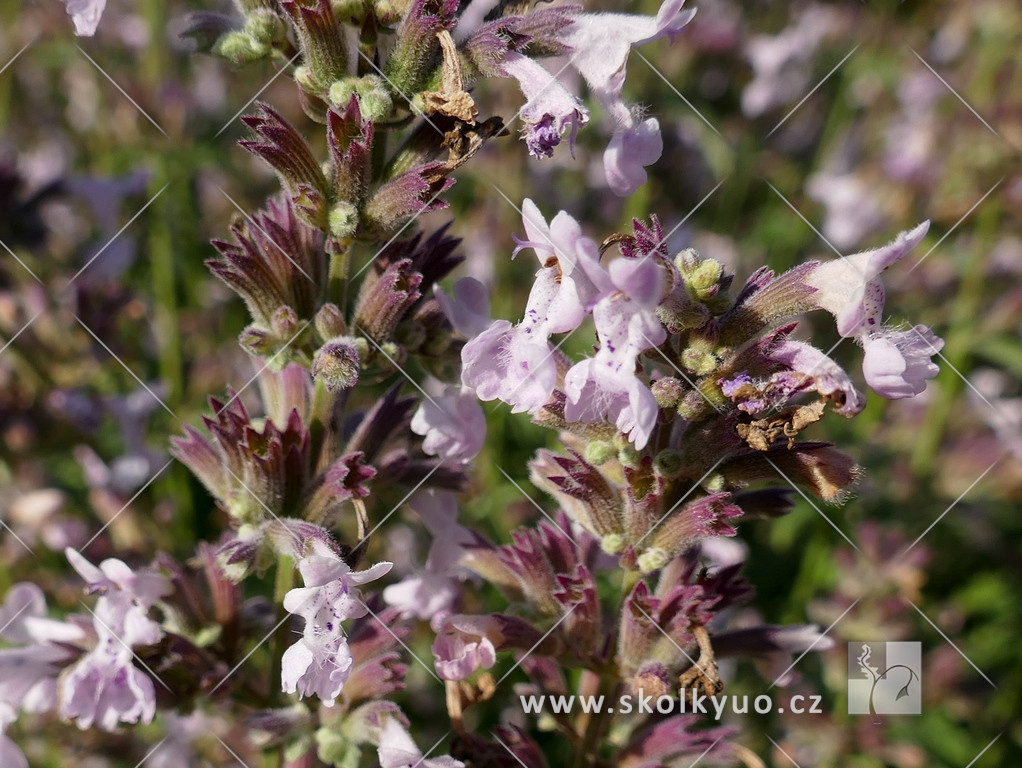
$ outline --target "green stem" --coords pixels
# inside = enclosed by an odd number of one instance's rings
[[[350,241],[337,242],[337,250],[331,253],[330,257],[327,292],[328,301],[332,302],[344,313],[346,308],[350,266]]]

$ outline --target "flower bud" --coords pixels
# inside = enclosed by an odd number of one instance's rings
[[[239,343],[246,351],[255,356],[265,356],[271,353],[274,349],[276,345],[276,340],[271,331],[257,324],[251,324],[243,330],[239,337]]]
[[[328,226],[331,237],[342,239],[350,237],[355,233],[359,222],[359,214],[355,205],[346,201],[340,201],[331,208],[328,215]]]
[[[337,337],[324,344],[315,354],[312,370],[314,378],[318,381],[322,381],[329,391],[334,392],[351,388],[357,383],[360,369],[360,358],[353,339],[346,337]]]
[[[684,385],[679,379],[672,377],[665,377],[653,382],[651,389],[659,407],[666,410],[675,408],[678,404],[684,392]]]
[[[683,366],[689,371],[699,376],[707,375],[713,372],[720,363],[714,350],[715,344],[707,339],[695,337],[690,340],[688,346],[682,351],[681,360]]]
[[[620,534],[609,534],[601,539],[600,545],[602,550],[609,555],[616,555],[622,552],[627,545],[625,538]]]
[[[269,54],[269,47],[245,31],[233,31],[222,36],[213,48],[214,52],[237,65],[241,65],[253,62],[263,58]]]
[[[670,553],[664,549],[656,548],[652,548],[640,554],[637,561],[639,568],[642,573],[650,573],[660,569],[667,565],[670,560]]]
[[[680,451],[668,449],[660,452],[654,457],[654,469],[657,474],[668,479],[675,479],[681,475],[684,467],[684,460]]]
[[[334,303],[327,303],[322,306],[315,316],[314,323],[321,340],[325,342],[338,336],[347,335],[347,326],[343,313]]]
[[[287,341],[293,338],[298,332],[300,328],[299,318],[295,312],[291,307],[285,305],[278,308],[273,314],[271,318],[271,325],[273,333],[279,339]]]
[[[586,445],[584,454],[587,462],[599,466],[615,458],[619,450],[611,441],[595,440]]]

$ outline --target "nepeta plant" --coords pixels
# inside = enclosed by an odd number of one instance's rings
[[[383,767],[549,765],[534,720],[492,721],[492,701],[512,702],[511,689],[485,671],[509,656],[535,693],[651,694],[714,695],[723,684],[716,662],[735,655],[774,661],[827,643],[813,626],[729,626],[730,611],[751,594],[735,563],[722,564],[712,544],[746,518],[775,518],[791,508],[792,483],[827,501],[839,501],[860,473],[853,458],[828,443],[803,439],[803,432],[830,413],[853,418],[866,404],[850,375],[820,350],[794,336],[799,316],[821,309],[834,316],[839,335],[863,346],[863,379],[881,397],[912,397],[937,373],[931,358],[943,344],[929,329],[885,327],[881,272],[903,258],[927,233],[925,223],[880,248],[833,261],[804,263],[779,276],[762,267],[740,286],[721,263],[690,250],[671,254],[656,215],[624,232],[588,233],[565,211],[548,220],[532,200],[522,201],[523,231],[511,256],[531,250],[539,264],[520,322],[491,318],[486,288],[465,278],[447,292],[437,286],[461,261],[456,222],[425,235],[413,223],[421,213],[442,208],[455,171],[505,128],[500,116],[482,117],[471,86],[484,78],[511,78],[521,86],[524,150],[540,159],[564,150],[590,121],[590,109],[540,62],[566,56],[601,104],[609,142],[604,157],[608,187],[619,196],[635,192],[662,151],[659,125],[621,97],[630,48],[679,33],[693,14],[668,0],[655,17],[588,13],[576,6],[536,7],[416,0],[409,4],[283,0],[244,0],[235,18],[200,15],[190,31],[231,61],[298,60],[294,78],[301,107],[322,130],[307,137],[266,104],[244,119],[253,136],[240,143],[278,172],[282,192],[231,227],[208,268],[242,297],[252,318],[239,343],[262,363],[257,413],[236,393],[210,400],[210,416],[174,441],[173,453],[203,482],[231,525],[185,564],[164,556],[136,570],[116,558],[94,565],[73,549],[66,555],[95,598],[83,614],[49,620],[40,588],[16,584],[3,607],[0,635],[15,646],[0,652],[0,725],[22,711],[55,713],[78,727],[110,731],[167,713],[209,710],[240,723],[271,764],[358,766],[374,756]],[[557,434],[561,448],[536,452],[530,478],[558,504],[555,513],[494,543],[459,523],[459,498],[486,437],[481,401],[499,400]],[[554,717],[577,766],[654,766],[709,751],[722,762],[742,758],[725,729],[704,729],[693,714],[607,711]],[[452,757],[424,755],[424,723],[405,713],[412,632],[431,632],[434,674],[443,681]],[[422,570],[395,582],[374,544],[393,513],[394,493],[418,515],[433,541]],[[594,353],[571,360],[554,340],[576,332],[592,317]],[[92,32],[103,3],[71,3],[78,32]],[[485,584],[507,602],[497,613],[471,594]],[[26,764],[16,746],[0,740],[4,766]],[[258,596],[265,576],[275,585],[272,604]]]

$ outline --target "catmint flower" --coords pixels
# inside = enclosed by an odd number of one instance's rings
[[[45,618],[45,603],[42,591],[35,584],[19,583],[12,586],[0,611],[0,618],[3,622],[0,637],[23,647],[0,649],[0,704],[33,712],[47,712],[57,704],[56,679],[61,667],[76,655],[71,645],[85,636],[80,628],[71,624]]]
[[[284,596],[284,609],[306,620],[302,638],[285,651],[282,660],[281,686],[286,693],[297,693],[301,697],[317,695],[326,706],[333,706],[350,672],[353,661],[341,623],[345,619],[363,617],[367,611],[356,586],[379,578],[390,570],[391,562],[381,562],[364,571],[353,572],[345,562],[334,554],[314,554],[301,560],[298,567],[304,581],[305,587],[292,589]]]
[[[20,749],[5,733],[7,727],[16,720],[16,712],[8,703],[0,702],[0,764],[7,768],[29,768],[26,757]]]
[[[419,514],[433,538],[425,566],[424,572],[412,575],[382,590],[384,601],[406,617],[410,616],[429,621],[437,631],[455,608],[459,597],[458,585],[454,575],[467,545],[473,544],[474,536],[457,523],[458,510],[457,499],[453,493],[431,489],[415,496],[411,503],[412,508]]]
[[[381,733],[378,748],[378,756],[381,768],[464,768],[465,764],[448,756],[444,756],[426,759],[415,744],[408,732],[395,717],[387,717]]]
[[[836,317],[838,333],[846,338],[879,329],[883,311],[885,295],[879,274],[905,256],[922,240],[929,228],[927,220],[910,231],[900,233],[895,240],[885,246],[819,264],[805,275],[804,282],[816,290],[814,297],[817,306],[830,312]]]
[[[574,155],[574,144],[578,129],[589,121],[589,113],[576,96],[572,94],[543,67],[532,59],[513,50],[505,54],[500,66],[501,73],[517,80],[527,101],[519,114],[526,126],[524,136],[530,154],[539,158],[552,156],[554,147],[558,145],[564,132],[570,128],[569,147]]]
[[[656,400],[647,384],[635,376],[636,361],[642,352],[663,343],[667,334],[654,312],[661,297],[664,279],[660,266],[651,259],[621,259],[610,265],[610,276],[617,291],[603,296],[592,311],[601,347],[594,356],[573,366],[565,376],[565,419],[569,422],[578,421],[593,423],[608,419],[640,450],[645,446],[654,427],[659,409]]]
[[[557,363],[548,341],[551,334],[573,331],[580,324],[590,303],[596,298],[607,279],[599,265],[599,252],[595,242],[582,236],[578,223],[563,211],[548,226],[535,204],[528,199],[523,202],[523,218],[528,240],[520,241],[515,253],[525,248],[533,248],[541,265],[531,292],[523,321],[515,327],[505,320],[496,320],[484,331],[466,344],[462,351],[462,382],[482,400],[499,399],[513,406],[512,412],[533,411],[543,406],[552,395],[557,379]]]
[[[587,82],[595,95],[607,111],[614,124],[614,136],[605,156],[607,179],[612,191],[621,196],[628,196],[646,181],[644,167],[659,159],[662,149],[658,122],[652,118],[637,124],[633,111],[624,104],[621,94],[626,72],[627,59],[632,47],[666,37],[673,38],[694,16],[695,10],[681,11],[685,0],[665,0],[656,17],[615,13],[579,14],[567,36],[567,44],[574,52],[571,62]]]
[[[883,330],[864,338],[863,374],[870,387],[884,398],[895,399],[912,397],[919,394],[925,389],[926,381],[935,377],[940,369],[930,359],[944,347],[944,342],[925,326],[918,325],[908,330]]]
[[[809,651],[824,652],[836,646],[835,641],[821,632],[817,625],[795,625],[783,626],[761,625],[718,633],[714,639],[714,648],[719,657],[751,657],[755,659],[763,677],[782,687],[788,687],[797,683],[801,677],[793,668],[792,660]]]
[[[119,590],[141,609],[146,610],[161,598],[169,593],[170,587],[168,580],[162,574],[143,571],[134,571],[121,560],[114,558],[105,559],[99,567],[95,566],[74,549],[69,548],[64,551],[70,564],[87,584],[86,592],[104,595],[110,595]]]
[[[929,222],[925,222],[910,231],[901,233],[893,242],[880,248],[820,264],[806,274],[804,282],[816,290],[813,298],[818,306],[834,314],[841,336],[857,338],[864,348],[863,370],[867,381],[877,393],[889,398],[913,397],[923,391],[926,381],[936,376],[939,368],[928,359],[940,351],[944,342],[923,325],[905,332],[882,327],[885,292],[879,276],[882,271],[901,259],[920,242],[928,230]]]
[[[90,37],[94,35],[106,5],[106,0],[64,0],[68,14],[72,17],[76,35]]]
[[[733,401],[740,410],[753,414],[781,408],[797,394],[813,391],[836,403],[835,412],[851,418],[865,407],[865,399],[855,388],[845,371],[824,353],[807,343],[790,339],[785,339],[772,346],[766,356],[771,364],[780,364],[784,367],[764,381],[755,381],[746,373],[719,382],[724,395]]]
[[[648,176],[645,168],[658,160],[663,150],[663,143],[658,121],[654,118],[648,118],[637,125],[615,132],[604,154],[604,165],[606,177],[611,189],[621,196],[627,196],[646,183]]]
[[[93,625],[96,636],[96,645],[64,673],[60,680],[60,712],[63,717],[76,721],[79,728],[86,729],[95,724],[104,730],[113,731],[120,722],[150,722],[155,714],[156,701],[153,681],[133,664],[133,647],[157,644],[163,635],[160,625],[147,617],[148,610],[156,601],[170,592],[170,584],[166,577],[154,572],[134,571],[119,559],[106,559],[97,569],[75,550],[67,549],[66,554],[70,563],[88,584],[86,591],[100,593],[93,614]]]
[[[445,680],[464,680],[480,668],[490,669],[496,662],[496,650],[492,641],[488,638],[480,624],[488,618],[456,615],[447,619],[434,641],[432,649],[435,658],[434,665],[438,676]]]
[[[156,622],[141,623],[138,616],[128,620],[130,608],[121,600],[102,598],[97,604],[95,620],[97,646],[66,671],[60,681],[61,716],[75,721],[80,729],[87,729],[94,724],[104,730],[113,731],[119,723],[152,722],[156,705],[154,684],[146,674],[134,666],[131,644],[147,645],[157,642],[162,634]]]
[[[456,462],[467,463],[479,453],[485,443],[486,431],[485,415],[475,395],[467,388],[448,387],[442,395],[423,400],[411,421],[411,431],[424,437],[423,450],[428,454]]]
[[[459,280],[454,284],[451,297],[447,295],[439,286],[434,286],[434,295],[448,321],[457,332],[469,338],[480,335],[491,323],[489,292],[485,285],[474,278],[467,277]]]

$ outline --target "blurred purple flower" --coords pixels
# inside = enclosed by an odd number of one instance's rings
[[[93,36],[106,6],[106,0],[64,0],[68,13],[72,18],[77,36]]]
[[[808,195],[823,204],[826,212],[822,228],[824,233],[833,243],[835,247],[842,250],[852,247],[866,235],[873,233],[883,225],[885,217],[874,190],[855,173],[843,173],[824,169],[810,177],[807,186]]]
[[[458,505],[454,494],[447,491],[430,490],[416,495],[411,503],[412,508],[420,515],[433,539],[423,572],[411,575],[383,590],[383,598],[387,604],[397,609],[403,617],[413,616],[421,620],[428,620],[437,632],[448,616],[455,610],[460,593],[455,575],[465,547],[475,542],[473,535],[457,523]]]
[[[5,733],[7,727],[16,720],[16,711],[8,704],[0,701],[0,764],[7,768],[29,768],[26,757],[20,749]]]
[[[414,433],[424,437],[423,446],[425,453],[455,462],[468,463],[479,453],[485,442],[487,425],[485,415],[477,397],[467,388],[447,387],[444,394],[423,400],[411,421],[411,428]]]

